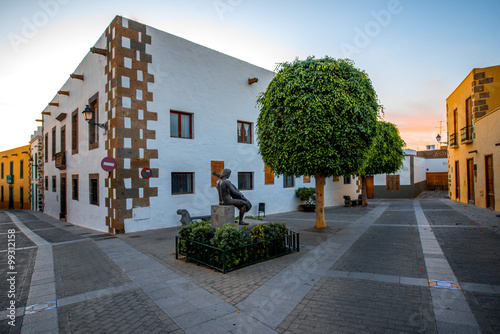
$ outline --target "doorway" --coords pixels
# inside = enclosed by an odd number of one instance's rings
[[[467,182],[468,202],[471,204],[475,204],[475,197],[474,176],[474,166],[473,159],[468,159],[467,162]]]
[[[374,177],[372,176],[366,176],[366,195],[368,199],[373,199],[374,197]]]
[[[61,174],[60,179],[60,220],[62,220],[66,221],[67,211],[67,205],[66,192],[67,194],[66,187],[66,176],[65,174]]]
[[[455,161],[455,196],[456,200],[460,200],[460,180],[459,173],[459,161]]]
[[[10,209],[14,209],[14,192],[13,187],[9,187],[9,204],[8,208]]]
[[[492,208],[494,211],[495,207],[494,188],[493,160],[493,156],[486,156],[485,159],[485,164],[486,172],[485,176],[486,186],[486,207]]]

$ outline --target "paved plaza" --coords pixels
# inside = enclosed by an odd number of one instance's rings
[[[332,207],[325,210],[327,229],[314,229],[315,214],[300,211],[266,216],[265,221],[286,222],[289,229],[300,233],[300,251],[225,274],[175,258],[175,240],[179,227],[122,235],[111,235],[72,225],[38,212],[0,209],[0,289],[0,333],[324,333],[500,333],[500,219],[497,212],[427,194],[414,200],[370,200],[368,207]]]

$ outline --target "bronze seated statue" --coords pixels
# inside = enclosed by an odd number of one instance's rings
[[[220,175],[215,172],[211,173],[221,179],[217,181],[216,187],[218,191],[219,199],[219,205],[232,205],[239,209],[239,225],[248,225],[248,223],[243,222],[244,213],[248,212],[251,209],[252,205],[249,200],[244,197],[244,196],[229,180],[231,173],[231,169],[224,169]]]

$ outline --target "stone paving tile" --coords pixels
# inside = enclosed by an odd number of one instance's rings
[[[33,231],[44,229],[53,228],[55,227],[51,224],[41,220],[34,218],[32,219],[34,220],[29,220],[27,221],[18,216],[18,217],[26,227]],[[18,213],[15,214],[18,215]]]
[[[455,211],[427,211],[423,209],[426,217],[430,225],[440,225],[461,226],[459,225],[468,226],[479,226],[480,224],[465,216]]]
[[[177,333],[185,333],[182,329],[151,300],[146,294],[139,289],[129,291],[58,308],[59,332],[64,333]]]
[[[17,231],[20,231],[15,234],[15,243],[16,249],[37,246],[32,241],[19,230]],[[6,234],[0,234],[0,251],[4,251],[8,250],[8,235]],[[7,233],[7,229],[6,232],[4,233]]]
[[[483,333],[500,333],[500,294],[492,294],[464,291],[465,296],[478,323]]]
[[[401,276],[419,278],[426,278],[426,269],[418,230],[413,227],[409,227],[397,226],[393,227],[372,225],[339,260],[336,264],[331,267],[331,270],[354,272],[365,272],[384,275]]]
[[[15,326],[12,326],[7,323],[11,320],[10,319],[6,320],[2,320],[0,323],[0,334],[17,334],[21,333],[21,330],[23,318],[22,316],[15,318]]]
[[[436,333],[434,318],[430,293],[428,287],[421,287],[351,279],[323,277],[280,325],[276,331],[283,333],[401,333],[405,332],[416,333]]]
[[[56,243],[69,241],[80,240],[84,239],[84,238],[80,236],[70,232],[64,230],[60,228],[50,228],[52,229],[38,230],[34,230],[33,232],[37,234],[41,237],[47,241],[51,243]]]
[[[439,243],[448,262],[458,280],[464,282],[500,285],[500,276],[499,272],[500,264],[500,235],[493,233],[487,228],[464,229],[462,228],[444,228],[433,228],[436,238]]]
[[[94,242],[89,240],[80,242],[57,245],[53,246],[54,258],[54,267],[57,291],[57,298],[59,298],[76,295],[81,293],[119,286],[132,281],[121,271],[119,267],[115,264],[96,246]]]
[[[194,263],[187,263],[182,260],[175,260],[175,236],[178,230],[174,228],[155,231],[155,233],[140,233],[141,237],[132,238],[123,236],[122,240],[132,246],[146,254],[150,255],[158,261],[174,271],[183,276],[207,291],[229,303],[235,305],[240,302],[268,280],[292,263],[305,254],[308,251],[302,251],[298,253],[293,253],[268,261],[263,262],[231,272],[224,274],[203,266],[199,266]],[[321,237],[310,237],[309,239],[319,243],[328,236]],[[169,247],[158,247],[157,244],[170,245]]]
[[[15,299],[16,303],[16,307],[25,307],[27,301],[34,267],[36,258],[36,248],[31,248],[33,249],[16,250],[15,259],[16,260],[15,269],[17,273],[15,276],[16,280],[16,295]],[[0,298],[0,310],[5,310],[10,303],[10,299],[7,298],[6,293],[9,289],[9,283],[7,280],[9,270],[7,266],[8,254],[7,252],[1,252],[0,255],[0,291],[2,291],[2,298]]]
[[[7,215],[5,215],[9,220],[4,222],[0,222],[0,234],[7,234],[9,229],[13,229],[17,232],[20,231],[18,227],[13,223]]]
[[[378,218],[374,225],[380,224],[384,224],[405,225],[416,225],[416,219],[415,215],[413,211],[403,211],[387,210]]]

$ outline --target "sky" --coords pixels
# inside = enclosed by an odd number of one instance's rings
[[[452,1],[408,0],[179,0],[38,0],[0,0],[0,151],[29,144],[30,137],[41,123],[37,122],[43,110],[52,99],[116,15],[121,15],[267,69],[274,71],[278,63],[313,57],[351,58],[356,66],[368,74],[384,108],[384,120],[395,123],[408,148],[424,150],[427,145],[437,144],[436,136],[442,123],[441,135],[446,139],[446,99],[473,68],[500,65],[500,29],[497,22],[500,11],[500,0],[456,0]]]

